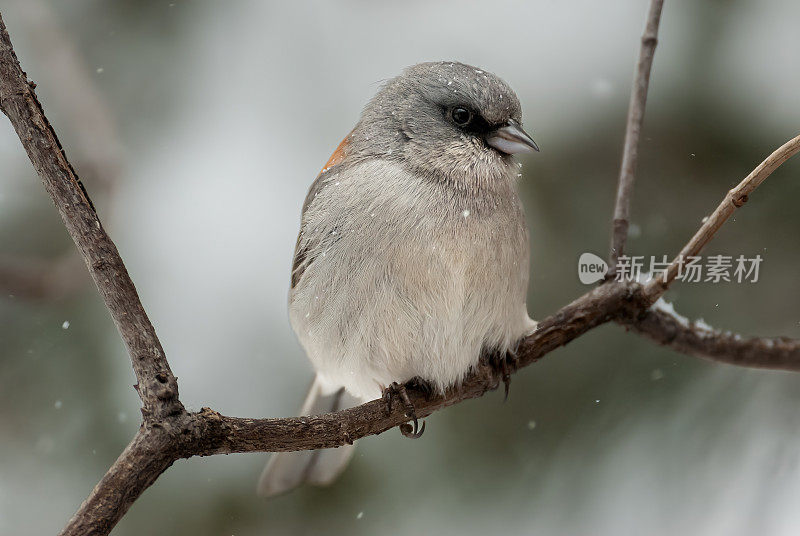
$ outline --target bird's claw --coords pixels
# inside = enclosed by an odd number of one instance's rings
[[[401,424],[399,427],[401,434],[408,438],[415,439],[420,438],[423,434],[425,430],[425,421],[422,422],[422,426],[418,428],[418,423],[416,417],[413,418],[414,423],[413,428],[411,424],[405,423]]]
[[[508,398],[511,380],[511,373],[517,370],[519,358],[515,350],[509,349],[504,353],[496,352],[488,357],[488,364],[499,376],[504,385],[504,403]]]
[[[392,400],[397,397],[404,406],[406,416],[412,420],[413,426],[407,422],[400,425],[400,432],[406,437],[414,439],[421,437],[425,429],[425,424],[424,420],[420,428],[415,409],[409,398],[405,385],[393,382],[385,389],[383,397],[386,407],[387,414],[390,414],[392,410]]]

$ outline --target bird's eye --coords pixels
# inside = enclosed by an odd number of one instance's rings
[[[473,115],[471,111],[463,107],[454,107],[451,112],[451,118],[455,124],[461,127],[467,126],[473,119]]]

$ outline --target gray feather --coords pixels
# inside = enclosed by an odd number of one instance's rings
[[[314,260],[314,255],[318,249],[315,237],[310,237],[301,230],[297,239],[293,261],[291,277],[291,288],[295,288],[305,270]],[[336,165],[326,169],[320,173],[312,184],[307,193],[303,206],[301,219],[305,217],[306,210],[313,201],[317,195],[325,186],[338,172],[342,166]]]
[[[287,492],[305,483],[320,486],[329,485],[344,470],[354,451],[354,445],[347,445],[339,448],[310,451],[286,452],[273,454],[263,471],[258,484],[258,494],[269,497]],[[327,395],[321,383],[315,378],[300,412],[301,415],[318,415],[357,405],[359,401],[345,392],[343,387]]]

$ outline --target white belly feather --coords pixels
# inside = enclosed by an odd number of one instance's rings
[[[333,176],[306,209],[302,231],[314,248],[309,254],[313,258],[290,295],[289,309],[292,326],[322,380],[334,388],[344,386],[350,393],[365,400],[379,397],[383,386],[420,376],[441,390],[459,381],[477,361],[483,348],[507,349],[534,326],[526,311],[529,245],[524,216],[512,180],[496,187],[509,189],[476,198],[451,190],[447,186],[411,176],[399,167],[384,162],[372,162]],[[391,192],[381,189],[369,178],[379,173],[404,187]],[[358,206],[353,199],[370,199],[369,205]]]

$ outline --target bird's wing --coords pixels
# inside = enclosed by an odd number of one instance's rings
[[[303,222],[297,239],[291,274],[291,289],[295,288],[305,270],[314,260],[312,253],[315,249],[315,238],[306,237],[303,231],[303,225],[306,211],[316,196],[339,170],[347,154],[347,147],[351,138],[351,133],[346,136],[335,150],[310,187],[304,202],[302,213]]]

